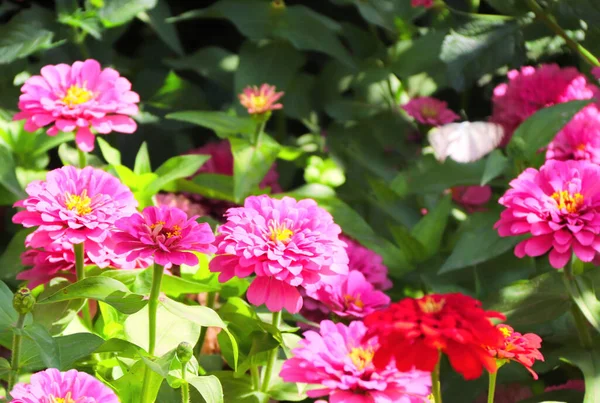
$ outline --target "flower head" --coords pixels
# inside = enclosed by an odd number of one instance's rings
[[[20,383],[16,385],[10,393],[13,398],[12,402],[17,403],[119,403],[119,399],[111,389],[98,380],[87,373],[70,370],[66,372],[61,372],[55,368],[51,368],[32,375],[29,383]]]
[[[210,226],[206,223],[198,224],[195,217],[188,218],[185,212],[179,209],[165,206],[157,207],[151,206],[145,208],[141,214],[137,213],[131,216],[120,219],[115,224],[119,231],[114,234],[112,239],[116,244],[116,253],[127,255],[126,260],[130,262],[140,258],[148,258],[153,257],[155,263],[163,266],[168,270],[173,264],[178,265],[184,264],[192,266],[198,263],[198,258],[193,252],[211,254],[215,252],[215,247],[211,245],[215,238]]]
[[[382,290],[389,290],[392,286],[392,282],[388,276],[388,268],[384,265],[382,256],[373,251],[363,246],[357,242],[346,236],[342,235],[341,240],[346,243],[346,251],[348,255],[349,263],[348,262],[349,269],[361,272],[369,283],[373,285],[375,289]]]
[[[374,355],[374,363],[377,368],[385,368],[393,358],[399,371],[405,371],[414,367],[418,369],[432,372],[439,358],[438,351],[447,354],[453,368],[467,380],[479,378],[484,367],[491,372],[495,372],[497,367],[494,359],[483,346],[493,346],[497,348],[503,345],[504,338],[501,332],[492,325],[490,318],[505,319],[500,313],[482,310],[480,302],[466,295],[455,293],[453,294],[431,294],[418,299],[406,298],[366,317],[365,324],[368,329],[367,337],[377,336],[381,346]]]
[[[102,69],[97,60],[89,59],[82,62],[78,61],[71,66],[64,64],[44,66],[41,70],[41,75],[30,77],[21,88],[22,94],[19,100],[19,113],[15,115],[14,120],[26,119],[25,130],[32,132],[49,125],[48,135],[56,135],[59,131],[70,132],[77,130],[76,143],[81,150],[88,152],[94,149],[94,135],[90,129],[94,129],[98,133],[107,134],[113,131],[124,133],[133,133],[138,126],[130,116],[137,114],[138,110],[139,95],[131,90],[131,83],[112,68]]]
[[[166,193],[156,194],[156,202],[157,206],[165,206],[170,207],[177,208],[183,211],[190,217],[194,216],[199,217],[207,215],[206,209],[200,204],[195,202],[186,196],[182,194]]]
[[[421,97],[417,98],[414,98],[404,105],[402,107],[410,116],[420,123],[433,126],[437,126],[454,122],[460,118],[458,115],[448,108],[446,102],[430,97]]]
[[[509,71],[508,76],[509,82],[498,85],[494,90],[492,122],[501,124],[505,130],[505,137],[503,141],[503,145],[507,144],[513,133],[522,122],[540,109],[561,103],[576,100],[590,99],[599,96],[600,90],[596,86],[588,82],[587,78],[576,69],[572,67],[562,68],[555,64],[546,64],[539,67],[525,66],[520,71],[516,70]]]
[[[569,159],[580,160],[587,160],[600,165],[600,110],[594,105],[589,105],[580,112],[560,131],[549,145],[546,154],[546,159],[569,160]]]
[[[284,363],[280,375],[285,382],[298,382],[319,385],[323,388],[308,390],[308,396],[312,398],[329,396],[329,403],[351,402],[356,403],[386,402],[405,403],[419,403],[428,402],[427,397],[430,393],[431,381],[428,373],[411,369],[404,372],[398,371],[392,363],[380,369],[373,365],[373,358],[379,348],[376,339],[364,340],[366,329],[363,323],[358,321],[352,322],[347,326],[340,323],[336,324],[330,321],[321,321],[320,332],[309,331],[304,334],[304,338],[293,351],[294,356]]]
[[[511,188],[499,199],[499,203],[506,207],[495,226],[500,236],[509,236],[532,235],[515,246],[515,255],[522,258],[526,255],[534,257],[541,256],[548,252],[551,265],[555,268],[563,268],[574,253],[582,261],[591,262],[600,248],[600,190],[598,186],[600,179],[600,167],[587,161],[563,161],[549,160],[538,170],[529,167],[510,183]]]
[[[229,209],[226,215],[228,221],[219,228],[216,242],[218,255],[210,263],[210,271],[220,272],[219,280],[223,282],[235,276],[243,278],[253,274],[257,276],[248,289],[247,298],[254,305],[265,304],[270,311],[278,311],[285,307],[291,313],[297,313],[302,306],[302,298],[297,287],[307,287],[320,288],[324,283],[334,281],[336,275],[347,273],[348,258],[344,248],[345,244],[339,239],[340,229],[333,221],[331,215],[317,205],[314,200],[308,199],[297,201],[292,198],[273,199],[266,195],[249,197],[245,200],[244,207]]]
[[[431,8],[434,4],[434,0],[411,0],[411,6],[413,7],[417,7],[422,6],[426,8]]]
[[[268,84],[263,84],[259,87],[255,86],[251,87],[249,86],[244,89],[242,94],[239,94],[240,103],[246,108],[249,114],[254,115],[258,115],[284,108],[282,104],[276,102],[285,94],[282,92],[276,92],[276,87]]]
[[[488,203],[492,195],[492,189],[488,186],[456,186],[451,189],[452,199],[457,203],[464,207],[469,213],[486,210],[482,206]]]
[[[513,327],[503,324],[496,326],[502,333],[504,337],[504,344],[498,348],[489,348],[490,354],[499,360],[515,361],[523,365],[533,376],[537,380],[538,376],[531,368],[536,360],[544,361],[544,357],[540,352],[542,338],[532,333],[522,334],[514,331]]]

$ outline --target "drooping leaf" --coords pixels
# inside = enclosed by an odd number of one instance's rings
[[[213,130],[220,138],[227,138],[237,133],[250,134],[255,130],[256,124],[252,119],[234,116],[224,112],[202,111],[184,111],[168,114],[166,118],[192,123]]]
[[[0,165],[0,184],[12,193],[16,200],[25,198],[26,194],[22,189],[15,174],[15,163],[11,152],[4,146],[0,144],[0,161],[3,161]]]
[[[494,150],[486,159],[486,164],[485,169],[482,176],[480,185],[483,186],[487,184],[492,180],[499,176],[507,169],[508,165],[508,160],[500,150]]]
[[[168,160],[159,167],[154,173],[159,177],[149,183],[144,192],[148,196],[156,194],[167,185],[175,180],[191,176],[196,173],[201,166],[211,157],[207,155],[194,154],[192,155],[184,155],[173,157]]]
[[[220,379],[213,375],[199,377],[201,376],[192,377],[188,379],[189,384],[195,388],[199,392],[206,402],[222,403],[224,402],[223,397],[224,396],[223,389],[219,380]]]
[[[18,14],[7,23],[0,27],[0,64],[7,64],[19,59],[24,58],[35,52],[49,48],[53,46],[52,40],[54,36],[53,32],[45,29],[39,19],[36,11],[32,9],[23,11]]]

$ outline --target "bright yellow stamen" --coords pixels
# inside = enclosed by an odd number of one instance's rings
[[[255,110],[260,110],[264,108],[267,104],[268,101],[266,97],[262,95],[251,95],[250,100],[250,101],[252,105]]]
[[[50,403],[75,403],[75,401],[72,397],[71,392],[68,392],[67,395],[66,394],[64,398],[58,398],[51,395],[50,396]]]
[[[505,327],[501,327],[499,330],[501,331],[505,338],[509,337],[512,333],[509,329]]]
[[[362,370],[371,363],[374,356],[374,352],[372,348],[365,349],[363,348],[356,347],[351,349],[350,353],[348,355],[358,370]]]
[[[165,234],[167,238],[177,237],[181,236],[181,227],[177,225],[175,225],[170,229],[172,230],[165,233]]]
[[[421,109],[421,113],[424,117],[429,118],[433,118],[437,116],[438,115],[438,111],[436,108],[428,106],[423,106]]]
[[[150,229],[153,230],[157,228],[158,228],[158,232],[162,234],[168,238],[177,237],[181,236],[181,228],[179,225],[175,225],[170,229],[165,229],[165,231],[163,231],[164,227],[166,223],[163,221],[159,221],[155,223],[150,225]]]
[[[275,242],[281,242],[285,243],[289,242],[294,233],[293,231],[289,229],[284,224],[282,225],[270,226],[270,239]]]
[[[586,146],[586,144],[581,144],[577,146],[576,149],[580,151],[581,151],[585,150]]]
[[[71,85],[67,91],[66,95],[63,97],[62,102],[71,107],[77,105],[87,102],[93,98],[93,93],[85,88],[85,86],[81,87],[77,85]]]
[[[350,306],[348,305],[353,304],[356,306],[360,308],[364,308],[364,302],[360,299],[360,295],[359,294],[355,296],[347,294],[343,296],[346,306]]]
[[[423,313],[432,314],[437,313],[441,311],[445,304],[445,300],[441,299],[437,302],[432,296],[426,296],[416,302]]]
[[[557,202],[557,207],[561,210],[565,209],[568,213],[573,213],[577,212],[582,205],[584,200],[583,195],[576,193],[572,195],[567,191],[554,192],[551,197]]]
[[[91,198],[87,197],[87,192],[85,189],[80,195],[69,194],[68,191],[65,195],[65,207],[69,210],[75,210],[78,215],[83,216],[89,214],[92,210],[90,206],[91,202]]]

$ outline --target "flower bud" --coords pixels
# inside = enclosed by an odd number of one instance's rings
[[[14,294],[13,301],[13,307],[19,314],[24,315],[31,311],[35,303],[35,297],[31,293],[31,291],[27,288],[21,288]]]
[[[193,349],[191,345],[189,343],[185,342],[181,342],[178,346],[176,350],[176,354],[181,363],[184,364],[184,365],[190,361],[193,355]]]

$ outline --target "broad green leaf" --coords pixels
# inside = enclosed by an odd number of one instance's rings
[[[150,160],[147,143],[143,142],[136,156],[133,172],[137,175],[147,174],[152,172]]]
[[[413,236],[411,234],[409,230],[402,226],[398,225],[390,225],[389,229],[394,239],[396,244],[411,263],[425,260],[427,253],[423,244]]]
[[[73,321],[83,305],[84,299],[75,299],[73,300],[61,301],[53,303],[43,304],[36,304],[32,312],[35,323],[42,325],[49,331],[51,335],[56,335],[62,333],[72,320]],[[70,284],[70,282],[63,280],[64,281],[52,282],[46,285],[44,291],[36,297],[41,300],[48,296],[54,294]]]
[[[122,283],[114,279],[106,277],[89,277],[72,284],[45,298],[38,300],[37,303],[44,304],[62,301],[84,298],[88,298],[102,301],[112,306],[121,312],[129,314],[137,312],[145,306],[146,302],[143,295],[130,293],[126,286]]]
[[[150,378],[149,387],[150,385],[149,401],[154,402],[163,381],[160,375],[152,371],[147,371],[146,368],[147,368],[143,360],[139,360],[133,364],[123,376],[112,382],[112,386],[116,389],[121,403],[140,403],[140,396],[142,396],[142,389],[144,382],[144,377],[147,372]]]
[[[167,0],[156,0],[156,6],[146,13],[141,13],[140,17],[152,27],[160,38],[179,56],[184,56],[184,51],[178,36],[177,31],[174,25],[166,22],[166,19],[171,18],[171,12]]]
[[[166,59],[166,64],[175,69],[180,70],[191,70],[203,77],[216,82],[224,88],[229,90],[233,90],[233,77],[239,66],[239,56],[229,51],[219,47],[208,46],[204,47],[189,55],[176,59]]]
[[[55,367],[63,371],[73,368],[73,364],[77,361],[89,356],[100,346],[105,342],[102,338],[90,333],[77,333],[69,335],[57,337],[53,338],[56,347],[50,347],[56,350],[58,363],[55,363]],[[41,360],[39,347],[28,339],[24,339],[21,359],[21,363],[24,368],[30,371],[37,371],[48,366]]]
[[[6,332],[8,330],[16,323],[18,316],[12,305],[13,298],[13,294],[6,284],[0,280],[0,333]]]
[[[142,359],[148,368],[158,374],[163,378],[167,378],[172,361],[176,358],[176,349],[174,349],[161,356],[154,360],[146,357],[142,357]]]
[[[26,249],[24,245],[25,239],[32,231],[32,229],[22,229],[16,233],[8,244],[4,252],[0,257],[0,266],[2,269],[0,277],[5,280],[13,279],[23,268],[21,260],[21,255]]]
[[[486,159],[486,163],[482,178],[481,179],[480,185],[483,186],[487,184],[492,180],[501,175],[507,169],[509,161],[500,150],[494,150]]]
[[[239,133],[248,134],[253,133],[256,127],[256,123],[249,117],[237,117],[224,112],[206,111],[183,111],[167,114],[166,118],[192,123],[213,130],[220,138],[227,138]]]
[[[600,332],[600,302],[596,297],[593,286],[589,280],[583,276],[577,276],[570,280],[565,280],[566,287],[573,300],[590,324],[595,328],[597,332]]]
[[[421,219],[412,230],[410,234],[424,246],[426,254],[423,258],[427,258],[432,256],[439,251],[440,246],[450,214],[451,208],[452,208],[451,197],[445,196],[437,205],[437,206]]]
[[[263,133],[258,145],[253,145],[247,142],[247,140],[234,138],[230,139],[232,153],[234,157],[234,199],[239,202],[252,193],[256,189],[275,161],[279,152],[280,146],[276,141],[266,134]]]
[[[233,202],[235,199],[233,195],[233,177],[229,175],[211,174],[202,174],[195,175],[191,180],[184,180],[182,179],[177,181],[177,190],[201,195],[208,198],[229,201]]]
[[[364,19],[371,23],[382,27],[395,33],[397,29],[396,19],[400,19],[410,21],[413,17],[422,13],[423,9],[419,7],[412,7],[409,2],[388,0],[372,0],[367,2],[352,0],[339,0],[335,3],[346,4],[354,4]]]
[[[216,312],[212,309],[204,306],[196,305],[186,305],[167,298],[160,300],[160,304],[169,312],[181,318],[198,324],[205,327],[211,327],[226,328],[225,324]]]
[[[3,161],[0,165],[0,184],[12,193],[16,199],[24,199],[26,196],[19,183],[15,173],[15,163],[11,152],[4,146],[0,144],[0,161]]]
[[[194,175],[200,168],[211,157],[207,155],[194,154],[192,155],[184,155],[173,157],[168,160],[159,167],[154,173],[159,177],[151,182],[145,189],[144,193],[149,196],[153,195],[159,192],[163,187],[176,180]]]
[[[269,396],[263,393],[254,391],[249,377],[239,377],[231,371],[219,371],[211,373],[218,378],[222,386],[224,394],[224,402],[247,403],[263,403],[269,401]]]
[[[101,151],[104,158],[109,164],[114,165],[121,165],[121,154],[119,150],[113,147],[106,141],[100,137],[96,137]]]
[[[446,70],[446,64],[439,57],[447,31],[443,31],[429,30],[426,34],[413,40],[405,40],[399,41],[389,50],[391,61],[391,70],[399,77],[403,79],[407,79],[412,76],[425,72],[436,82],[439,87],[445,86],[447,80],[445,72]]]
[[[53,47],[52,41],[54,33],[48,30],[44,29],[43,25],[37,17],[37,13],[33,9],[22,11],[14,17],[7,23],[3,24],[0,28],[0,64],[7,64],[19,59],[24,58],[38,51]]]
[[[5,358],[4,357],[0,357],[0,379],[4,380],[8,380],[9,375],[12,371],[10,362]]]
[[[28,154],[32,159],[37,158],[41,155],[54,148],[66,142],[73,141],[74,139],[74,133],[67,133],[61,132],[54,136],[49,136],[44,133],[40,133],[35,135],[35,143],[31,149],[27,150]]]
[[[583,403],[600,403],[600,353],[596,350],[598,349],[588,350],[579,349],[575,351],[569,351],[563,356],[566,360],[579,368],[583,372],[585,381],[585,395]]]
[[[207,376],[200,376],[192,377],[188,379],[189,384],[195,388],[201,395],[207,403],[224,403],[223,396],[224,396],[223,389],[219,380],[216,376],[212,375]]]
[[[409,192],[418,194],[425,193],[440,193],[452,187],[462,185],[475,185],[480,183],[486,164],[486,160],[480,160],[476,162],[468,164],[461,164],[448,159],[442,164],[433,160],[425,160],[422,168],[409,171],[406,176],[404,173],[398,174],[405,177]]]
[[[171,70],[163,78],[162,84],[146,103],[148,105],[161,110],[160,113],[164,110],[168,111],[193,108],[202,109],[209,108],[202,88],[196,84],[183,78]],[[173,126],[172,122],[170,125]]]
[[[176,276],[167,276],[169,275],[163,277],[161,285],[161,291],[170,296],[177,297],[187,294],[191,294],[207,292],[219,291],[220,287],[214,285],[206,284],[197,281],[193,281]]]
[[[157,5],[157,0],[103,0],[103,6],[98,11],[98,15],[106,28],[115,27],[127,23],[136,17],[138,13],[153,9]]]
[[[58,347],[56,342],[44,327],[39,324],[32,323],[22,329],[22,333],[23,337],[32,341],[37,347],[39,356],[44,365],[51,368],[57,368],[61,366]]]

